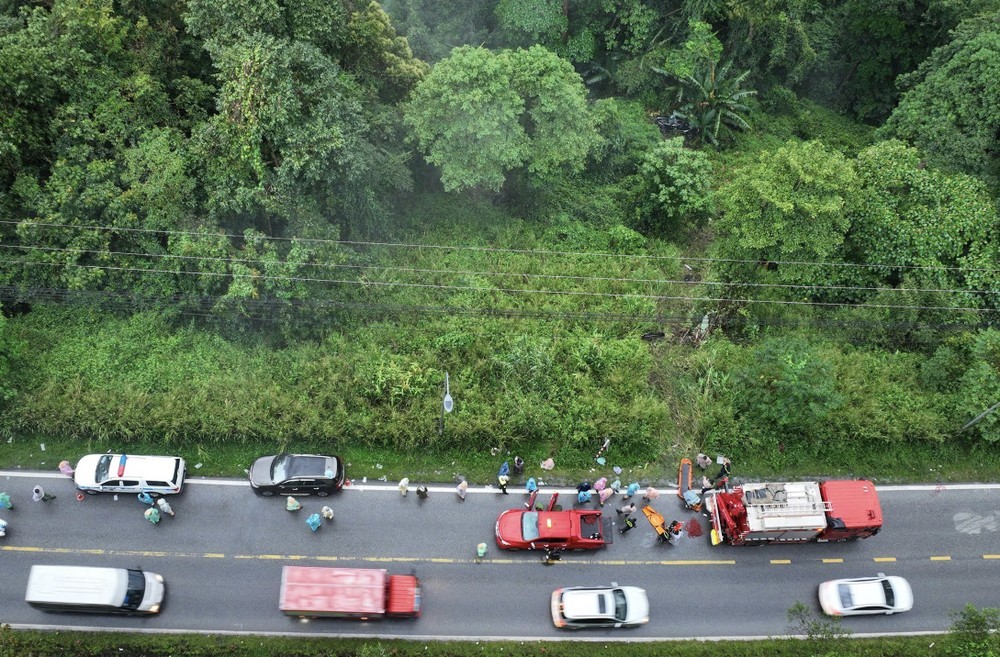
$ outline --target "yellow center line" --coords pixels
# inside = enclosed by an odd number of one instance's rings
[[[983,555],[984,560],[985,559],[1000,559],[1000,554],[987,554]]]
[[[60,548],[45,548],[29,546],[3,546],[0,550],[6,551],[21,552],[53,553],[60,554],[79,554],[102,555],[106,552],[100,549],[82,549]]]
[[[297,561],[379,563],[406,563],[455,564],[482,563],[500,565],[518,565],[533,566],[538,563],[535,558],[523,559],[506,558],[501,551],[496,558],[410,557],[378,557],[284,554],[231,554],[212,552],[195,553],[134,550],[115,550],[88,548],[48,548],[37,546],[18,546],[2,545],[0,551],[31,553],[68,554],[98,556],[125,556],[222,559],[286,561]],[[606,566],[732,566],[737,564],[736,560],[723,559],[715,560],[598,559],[570,558],[569,563],[581,565]],[[873,557],[875,563],[892,563],[897,561],[897,557]],[[846,563],[844,558],[822,558],[821,563],[836,564]],[[770,559],[770,565],[790,565],[793,561],[789,559]],[[952,561],[951,555],[927,556],[930,561]],[[981,557],[986,560],[1000,560],[1000,554],[985,554]]]

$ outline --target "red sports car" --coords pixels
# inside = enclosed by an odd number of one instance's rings
[[[512,509],[502,512],[496,523],[496,542],[501,549],[516,550],[550,549],[573,550],[602,548],[611,541],[610,519],[605,520],[600,510],[590,509],[555,510],[554,498],[546,511],[522,509]]]

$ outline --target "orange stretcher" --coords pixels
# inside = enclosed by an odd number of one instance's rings
[[[692,461],[688,458],[683,458],[680,462],[678,473],[678,495],[684,503],[685,507],[696,512],[701,511],[702,503],[700,496],[693,489],[693,466]]]
[[[678,535],[683,525],[679,521],[674,521],[668,526],[663,516],[657,512],[651,506],[647,505],[642,508],[643,513],[654,529],[657,534],[658,540],[673,544],[673,538]]]

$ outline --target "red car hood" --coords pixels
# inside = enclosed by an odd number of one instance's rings
[[[528,547],[523,539],[521,529],[522,516],[524,511],[516,509],[512,509],[504,512],[500,515],[497,521],[497,538],[504,543],[520,547]]]

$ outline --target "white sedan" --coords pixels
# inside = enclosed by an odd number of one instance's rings
[[[633,627],[647,623],[649,619],[649,604],[645,589],[629,586],[619,587],[615,582],[609,587],[568,587],[555,590],[551,597],[551,614],[556,627],[570,629]]]
[[[910,610],[913,605],[913,595],[911,586],[904,578],[896,576],[886,576],[883,572],[874,577],[832,580],[820,584],[818,592],[819,601],[823,612],[831,616],[868,615],[876,614],[889,615]]]

